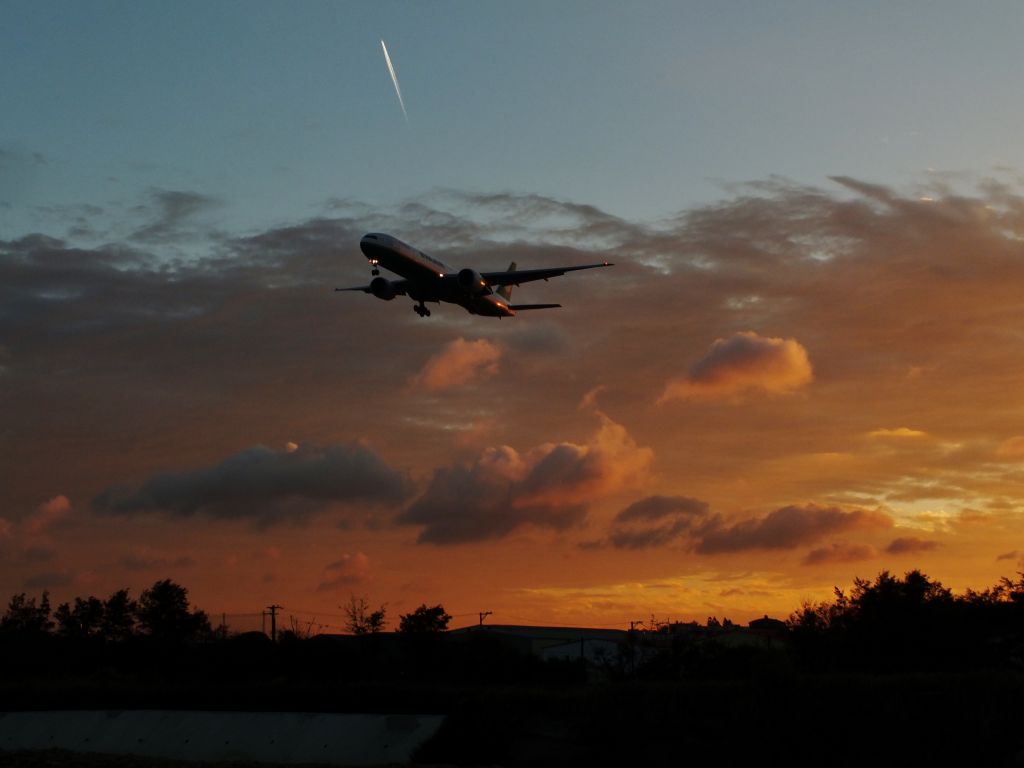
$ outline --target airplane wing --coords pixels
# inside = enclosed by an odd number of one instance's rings
[[[546,280],[550,278],[560,276],[571,271],[612,266],[608,261],[598,264],[553,268],[549,268],[526,270],[482,273],[481,277],[490,285],[518,285],[522,283],[540,280]]]
[[[408,280],[396,280],[394,281],[389,281],[396,295],[406,295],[407,292]],[[335,288],[335,292],[344,291],[359,291],[372,294],[372,285],[359,286],[342,288]]]

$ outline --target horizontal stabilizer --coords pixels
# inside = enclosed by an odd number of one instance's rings
[[[510,305],[509,308],[514,311],[559,308],[563,306],[560,304],[521,304],[519,305]]]

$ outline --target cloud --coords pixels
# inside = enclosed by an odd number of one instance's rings
[[[809,384],[813,378],[813,372],[806,349],[796,340],[762,336],[750,331],[737,333],[728,339],[720,338],[713,343],[705,356],[693,364],[685,377],[669,382],[658,402],[662,403],[676,399],[713,399],[730,397],[749,390],[760,390],[774,394],[791,393]]]
[[[1017,560],[1021,554],[1019,550],[1015,550],[1001,554],[996,557],[996,561],[1011,560]]]
[[[682,496],[666,496],[656,495],[647,497],[630,505],[616,515],[615,522],[647,521],[658,520],[668,517],[684,516],[697,517],[706,515],[709,509],[708,503],[694,498]]]
[[[597,397],[608,388],[604,385],[598,385],[588,390],[582,397],[578,405],[578,410],[586,411],[597,410],[598,406]]]
[[[65,495],[58,495],[39,505],[25,520],[22,525],[24,533],[34,536],[44,534],[55,524],[69,516],[72,510],[71,502]]]
[[[851,509],[814,504],[792,505],[777,509],[763,516],[728,524],[721,515],[711,515],[707,502],[684,496],[652,496],[635,503],[620,512],[612,521],[606,540],[582,545],[587,549],[607,545],[622,549],[637,549],[675,545],[699,554],[710,555],[757,550],[794,549],[828,536],[851,531],[892,527],[892,518],[879,510]],[[811,564],[839,560],[846,556],[861,558],[869,550],[845,543],[810,552],[805,562]]]
[[[436,469],[426,492],[397,518],[401,524],[424,526],[418,540],[423,543],[451,544],[500,538],[526,524],[557,530],[565,530],[582,522],[591,501],[643,483],[654,455],[650,449],[638,446],[623,427],[602,414],[597,414],[602,424],[588,444],[546,443],[522,453],[508,446],[486,448],[474,462]]]
[[[219,519],[248,519],[263,525],[287,521],[300,521],[334,503],[359,502],[374,504],[394,504],[406,498],[409,483],[404,475],[388,466],[370,448],[357,444],[339,444],[323,448],[303,444],[294,450],[275,451],[262,446],[253,447],[226,459],[216,466],[187,471],[154,475],[137,490],[107,489],[94,500],[97,511],[112,514],[127,515],[145,512],[161,512],[177,517],[189,517],[200,514]]]
[[[811,550],[801,562],[805,565],[816,565],[828,563],[842,563],[857,562],[875,557],[877,554],[874,548],[867,545],[838,542],[826,547]]]
[[[316,588],[317,592],[333,591],[345,587],[364,582],[369,578],[370,570],[370,560],[363,552],[357,552],[354,554],[344,553],[340,559],[329,564],[324,569],[322,579]]]
[[[191,191],[156,190],[150,195],[155,212],[148,206],[142,206],[136,209],[140,213],[154,214],[152,220],[147,224],[137,229],[131,236],[132,240],[148,243],[163,243],[179,239],[187,234],[186,225],[191,224],[199,213],[218,207],[220,203],[214,198]]]
[[[583,545],[587,548],[607,544],[620,549],[640,549],[664,546],[675,543],[688,534],[707,517],[710,508],[706,501],[684,496],[666,496],[657,495],[647,497],[630,505],[618,513],[611,523],[606,542]]]
[[[923,431],[912,429],[905,427],[900,427],[895,429],[883,428],[874,430],[868,433],[869,437],[877,439],[893,439],[897,440],[910,439],[915,439],[927,437],[928,433]]]
[[[811,503],[803,505],[791,505],[774,510],[763,517],[750,519],[727,525],[719,518],[702,530],[696,543],[695,551],[701,554],[715,554],[764,549],[790,549],[813,542],[826,536],[850,531],[892,527],[892,518],[879,510],[854,509],[848,510],[833,506],[823,506]]]
[[[902,554],[929,551],[935,550],[940,546],[938,542],[929,540],[925,540],[915,537],[900,537],[893,540],[885,549],[886,552],[892,554]]]
[[[462,337],[450,342],[439,352],[427,360],[423,368],[410,381],[411,385],[420,387],[431,392],[466,386],[491,377],[498,373],[502,351],[499,346],[485,339],[468,341]]]

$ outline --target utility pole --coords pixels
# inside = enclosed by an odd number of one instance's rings
[[[274,605],[268,606],[267,609],[270,613],[271,621],[271,641],[276,643],[276,612],[284,607],[275,604]]]
[[[479,613],[479,625],[483,627],[484,620],[486,617],[492,615],[492,611],[484,611]]]

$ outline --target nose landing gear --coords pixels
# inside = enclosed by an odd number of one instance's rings
[[[422,300],[418,305],[414,306],[414,310],[419,316],[424,317],[429,317],[431,314],[430,310],[426,308]]]
[[[371,273],[372,276],[380,276],[380,271],[378,267],[378,263],[379,263],[377,259],[370,259],[369,262],[372,268]]]

